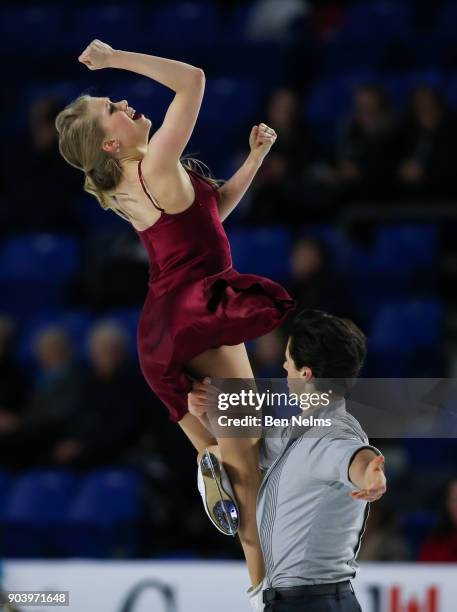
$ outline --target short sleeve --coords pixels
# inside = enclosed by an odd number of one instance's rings
[[[349,480],[349,468],[355,454],[364,449],[371,449],[376,455],[381,455],[380,451],[372,445],[365,443],[357,437],[348,435],[347,437],[335,438],[327,436],[317,439],[310,451],[309,456],[311,472],[315,478],[320,478],[324,480],[337,481],[352,489],[358,488]]]

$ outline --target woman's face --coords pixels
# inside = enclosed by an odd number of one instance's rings
[[[356,93],[355,100],[355,115],[358,122],[363,128],[369,128],[376,125],[383,116],[384,112],[382,106],[379,96],[375,92],[368,89],[361,89]]]
[[[298,100],[296,95],[291,91],[284,89],[276,91],[270,100],[268,112],[269,120],[273,126],[284,127],[293,124],[298,108]]]
[[[321,271],[324,266],[322,255],[316,243],[311,240],[303,240],[296,245],[292,253],[291,259],[292,277],[296,280],[307,280],[315,274]]]
[[[413,107],[416,118],[419,124],[426,128],[432,129],[440,122],[442,115],[442,108],[438,97],[431,91],[426,89],[423,89],[416,92],[413,99]]]
[[[104,130],[106,135],[106,139],[103,149],[111,153],[117,152],[117,143],[120,143],[121,152],[147,144],[149,132],[152,124],[151,120],[140,113],[135,114],[135,109],[129,106],[127,100],[122,100],[117,102],[113,102],[107,97],[92,98],[90,102],[91,111],[98,117],[100,124]],[[117,141],[114,144],[109,141]]]

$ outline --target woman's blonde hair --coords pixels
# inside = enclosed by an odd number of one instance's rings
[[[67,162],[85,173],[84,190],[96,198],[104,210],[112,210],[128,221],[130,220],[127,214],[117,205],[117,201],[114,195],[123,175],[121,165],[117,159],[102,149],[102,145],[106,135],[97,117],[89,115],[88,106],[91,96],[83,94],[64,108],[58,115],[55,121],[55,125],[59,136],[59,151]],[[184,167],[197,173],[216,189],[225,181],[218,180],[212,177],[209,168],[202,162],[186,154],[181,158],[181,162]]]

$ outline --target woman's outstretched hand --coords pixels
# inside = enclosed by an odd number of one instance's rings
[[[276,140],[277,136],[276,132],[271,128],[262,122],[260,125],[256,125],[252,128],[249,140],[249,144],[251,149],[251,154],[256,155],[261,161],[266,156]]]
[[[79,61],[87,66],[91,70],[96,70],[111,67],[111,64],[115,51],[111,46],[97,39],[94,39],[81,54],[78,58]]]

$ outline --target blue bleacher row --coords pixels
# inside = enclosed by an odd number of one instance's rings
[[[39,50],[54,55],[56,46],[73,52],[94,37],[103,38],[122,48],[138,49],[146,38],[145,51],[158,52],[158,45],[164,43],[170,46],[173,57],[182,52],[182,60],[202,66],[210,74],[197,128],[198,143],[206,154],[217,153],[208,125],[218,123],[218,143],[223,141],[233,127],[251,119],[260,109],[263,95],[289,75],[291,56],[280,44],[256,40],[249,46],[245,46],[255,2],[236,8],[229,18],[224,17],[213,2],[177,2],[158,6],[107,4],[88,6],[43,6],[2,8],[0,44],[14,52],[39,43]],[[350,108],[353,89],[359,84],[375,81],[384,86],[398,111],[403,107],[413,86],[424,83],[440,88],[453,108],[457,109],[457,85],[455,32],[457,28],[457,1],[449,2],[437,18],[435,26],[427,34],[415,32],[412,2],[377,1],[357,2],[349,6],[341,28],[322,40],[310,35],[299,39],[308,51],[301,60],[316,67],[320,78],[313,83],[303,110],[318,141],[325,146],[335,136],[335,125]],[[152,116],[155,124],[172,94],[167,88],[132,75],[121,77],[114,71],[101,71],[95,80],[82,66],[65,58],[66,68],[80,68],[80,76],[70,81],[44,85],[31,76],[24,88],[21,104],[23,112],[37,95],[55,92],[68,102],[84,90],[97,95],[109,95],[114,99],[128,98],[130,104]],[[19,115],[11,118],[3,129],[18,129],[23,118]],[[42,31],[53,33],[43,40]],[[54,58],[57,65],[65,53]],[[225,125],[227,134],[221,133]]]
[[[259,3],[254,1],[237,6],[229,15],[215,3],[207,1],[179,1],[175,2],[158,2],[153,4],[134,2],[127,4],[108,2],[84,6],[78,4],[18,6],[13,4],[3,9],[2,31],[3,45],[17,43],[18,36],[25,45],[32,47],[38,42],[44,44],[40,34],[45,31],[53,34],[45,41],[49,48],[64,48],[92,35],[101,38],[106,35],[116,36],[122,40],[142,37],[161,42],[172,39],[192,43],[213,42],[223,39],[231,41],[249,38],[251,20]],[[415,8],[413,0],[370,0],[355,2],[347,6],[341,28],[333,34],[339,41],[377,41],[381,43],[410,39],[418,35],[415,25]],[[457,24],[457,2],[449,0],[438,14],[429,37],[453,41]],[[295,32],[297,18],[303,21],[303,14],[291,16],[288,26],[291,35]],[[312,21],[312,12],[304,17]]]
[[[66,557],[70,556],[93,557],[131,556],[136,552],[138,544],[137,533],[142,501],[142,477],[137,471],[128,468],[113,466],[94,471],[82,476],[65,470],[35,469],[15,475],[0,470],[0,556],[5,557]]]
[[[444,311],[442,302],[433,295],[439,257],[439,227],[433,224],[380,225],[376,230],[372,244],[365,246],[348,239],[342,230],[330,225],[304,227],[301,234],[322,240],[329,251],[332,265],[347,281],[348,289],[359,309],[360,322],[369,336],[369,352],[378,369],[377,375],[389,375],[389,367],[397,375],[407,371],[408,356],[414,356],[422,349],[438,349],[441,341]],[[21,331],[19,339],[19,358],[29,366],[32,361],[33,340],[39,330],[49,323],[60,323],[66,327],[74,341],[78,357],[85,356],[87,332],[97,318],[95,313],[69,308],[65,301],[69,284],[80,268],[80,245],[75,237],[58,235],[29,234],[9,238],[0,245],[0,310],[16,317]],[[290,227],[233,228],[228,231],[235,268],[240,271],[266,276],[278,281],[287,281],[289,276],[290,256],[294,236]],[[104,313],[103,318],[115,319],[130,334],[132,352],[135,348],[139,309]],[[404,364],[395,363],[394,356]]]
[[[50,49],[65,49],[80,45],[85,40],[87,45],[93,38],[107,38],[109,42],[122,44],[148,41],[152,44],[166,43],[174,40],[189,44],[210,44],[224,37],[228,41],[233,41],[234,33],[239,38],[246,34],[246,28],[254,3],[241,7],[227,21],[219,11],[216,4],[209,2],[189,2],[155,3],[151,5],[134,2],[123,4],[110,2],[86,6],[76,5],[43,6],[37,5],[32,7],[12,5],[2,9],[3,15],[1,32],[4,46],[16,44],[20,39],[27,48],[34,48],[38,42],[42,50],[44,44]],[[40,35],[44,31],[52,33],[45,42]]]
[[[436,224],[423,224],[379,225],[376,230],[373,244],[365,248],[348,239],[340,228],[330,225],[312,225],[302,228],[301,234],[313,236],[324,241],[332,256],[333,262],[341,272],[350,272],[357,278],[385,275],[393,279],[405,280],[413,273],[418,271],[425,272],[437,265],[439,228]],[[0,243],[0,282],[33,280],[49,284],[62,284],[80,269],[80,246],[77,238],[63,235],[43,234],[23,234],[9,238]],[[250,269],[255,273],[266,274],[276,279],[288,277],[290,250],[294,233],[289,227],[262,227],[255,228],[233,227],[228,230],[235,266],[244,272]]]
[[[35,469],[15,475],[0,470],[0,555],[4,558],[59,558],[76,557],[95,558],[132,557],[139,553],[139,528],[143,507],[143,478],[137,471],[125,467],[111,466],[81,476],[68,470],[56,469]],[[425,538],[437,521],[436,513],[428,511],[405,511],[400,518],[400,524],[414,558],[418,555]]]

